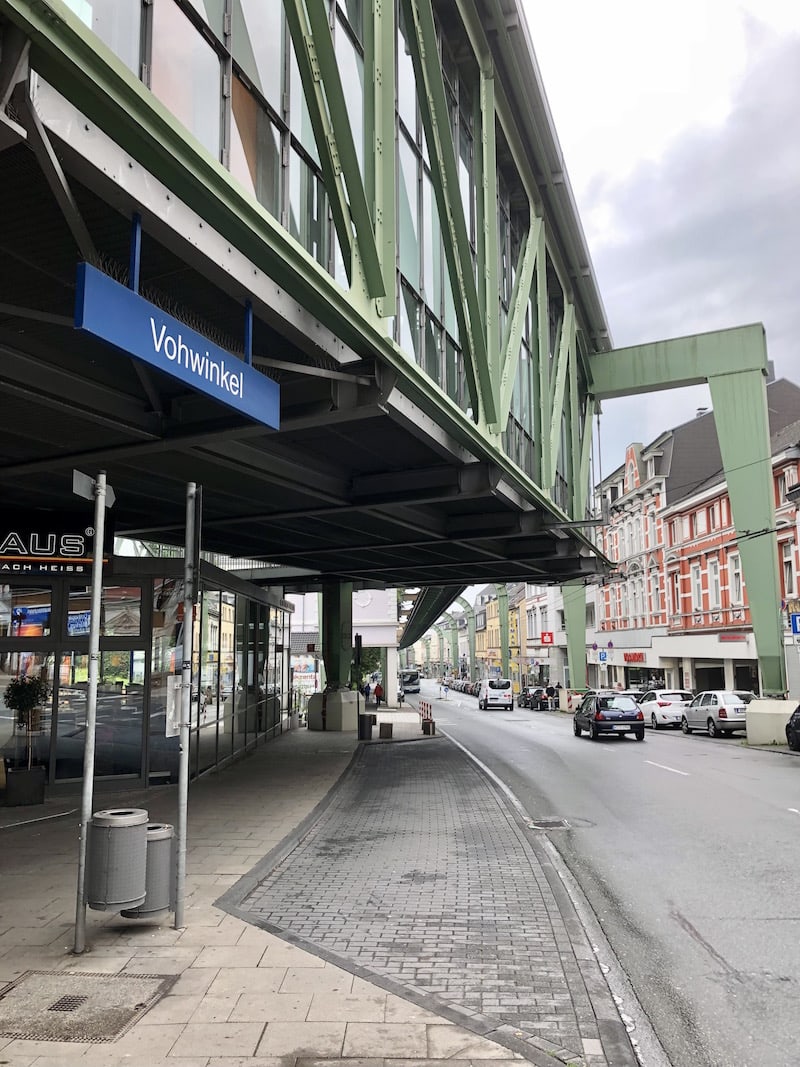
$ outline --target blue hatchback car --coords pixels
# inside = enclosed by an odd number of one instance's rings
[[[605,734],[622,736],[632,733],[637,741],[643,741],[645,735],[644,714],[635,699],[630,695],[608,691],[586,694],[574,715],[573,726],[575,736],[580,737],[583,731],[588,732],[592,740],[598,740],[600,736]]]

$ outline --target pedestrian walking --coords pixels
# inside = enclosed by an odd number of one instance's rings
[[[552,684],[548,684],[545,691],[547,697],[548,703],[548,710],[553,711],[554,707],[556,692],[555,688]]]
[[[369,682],[364,685],[365,707],[369,702],[369,700],[371,689]]]
[[[374,693],[376,704],[376,709],[379,709],[381,701],[383,698],[384,693],[382,685],[379,681],[375,686]]]

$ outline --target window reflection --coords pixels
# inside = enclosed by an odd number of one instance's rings
[[[230,170],[240,183],[276,218],[280,218],[280,135],[266,112],[238,78],[233,78]]]
[[[327,199],[322,180],[296,151],[291,153],[290,178],[290,208],[289,229],[292,234],[317,261],[325,267],[328,262],[328,222]]]
[[[154,0],[151,72],[151,88],[154,93],[216,159],[220,156],[221,94],[220,62],[218,56],[172,0]]]
[[[14,586],[6,584],[0,586],[0,634],[4,637],[41,637],[50,635],[51,621],[52,589],[48,586],[36,587]]]
[[[104,586],[101,595],[101,615],[100,630],[101,636],[139,636],[141,629],[141,586]],[[91,586],[83,586],[70,588],[67,624],[67,632],[69,637],[88,636],[90,632],[91,618]]]
[[[142,6],[141,0],[92,0],[91,5],[83,0],[66,0],[67,6],[72,9],[127,66],[138,75],[140,63],[140,49]]]
[[[234,0],[232,22],[232,51],[234,59],[278,115],[282,115],[283,50],[285,43],[285,23],[281,4],[266,3],[262,0]]]
[[[30,745],[30,764],[48,764],[52,711],[53,667],[53,655],[45,653],[37,653],[27,650],[14,650],[0,653],[0,752],[5,766],[27,766]],[[41,678],[48,687],[49,697],[30,712],[30,730],[27,719],[17,708],[6,706],[4,695],[10,682],[18,678]]]

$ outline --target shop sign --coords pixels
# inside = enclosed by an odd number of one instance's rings
[[[718,636],[720,642],[743,642],[747,641],[747,635],[744,633],[720,633]]]
[[[279,427],[279,387],[277,383],[112,278],[86,263],[78,265],[75,314],[75,326],[180,381],[191,389],[204,394],[248,417],[272,428]]]
[[[554,643],[554,632],[542,631],[540,635],[541,639],[541,644],[544,646],[552,646]]]
[[[625,663],[645,663],[645,653],[642,651],[632,651],[630,652],[623,652],[623,659]]]
[[[0,522],[0,574],[43,575],[66,573],[82,575],[90,574],[93,555],[94,528],[85,516],[74,516],[62,514],[28,512],[4,517]],[[106,521],[104,544],[104,564],[113,554],[113,527]]]

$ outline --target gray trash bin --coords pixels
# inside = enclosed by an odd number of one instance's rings
[[[120,808],[95,812],[89,825],[86,895],[88,905],[91,909],[117,911],[138,906],[144,901],[146,892],[146,869],[148,813],[145,809]]]
[[[146,889],[144,901],[137,907],[123,909],[120,915],[130,918],[149,918],[174,909],[174,827],[168,824],[150,823],[147,828],[146,867]]]

